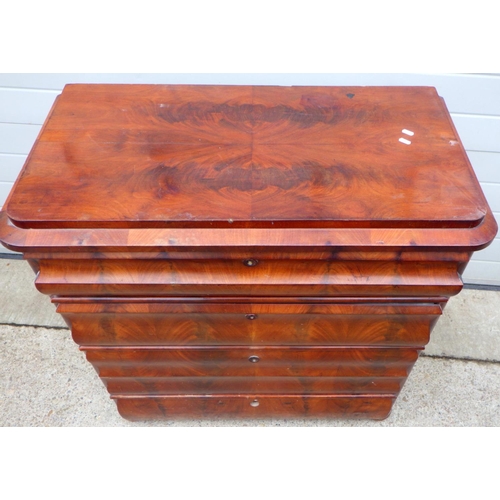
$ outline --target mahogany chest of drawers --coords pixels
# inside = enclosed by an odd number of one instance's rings
[[[498,229],[442,100],[431,87],[273,87],[133,85],[68,85],[56,101],[0,216],[0,241],[9,248],[22,252],[36,273],[36,289],[49,295],[70,327],[74,340],[95,368],[125,419],[243,417],[385,418],[450,296],[462,290],[461,274],[474,251],[489,245]]]

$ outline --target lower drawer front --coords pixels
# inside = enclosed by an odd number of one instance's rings
[[[111,395],[115,397],[128,394],[143,395],[171,395],[188,394],[192,395],[225,394],[264,394],[268,395],[277,394],[343,394],[348,395],[359,394],[398,394],[407,377],[358,377],[354,376],[336,377],[283,377],[277,376],[251,377],[247,376],[231,377],[197,377],[102,377],[103,381]]]
[[[427,344],[432,326],[442,312],[438,304],[238,304],[175,304],[146,302],[142,303],[103,304],[99,303],[60,304],[57,309],[71,326],[73,337],[76,343],[90,346],[205,345],[347,345],[423,346]]]
[[[349,348],[333,347],[311,348],[183,348],[84,348],[88,360],[92,363],[112,396],[120,400],[125,398],[126,402],[120,403],[126,407],[131,404],[129,398],[137,398],[137,405],[153,405],[163,399],[172,412],[188,410],[189,405],[199,406],[199,412],[206,404],[211,407],[210,412],[236,411],[242,404],[242,396],[256,397],[265,396],[263,414],[278,415],[289,406],[282,406],[284,396],[293,396],[291,405],[299,412],[298,408],[313,402],[316,408],[337,408],[340,399],[331,402],[325,407],[325,398],[341,397],[354,399],[347,406],[360,404],[356,398],[396,398],[418,356],[418,349],[396,348]],[[215,404],[212,397],[221,397],[222,403]],[[151,397],[153,402],[145,403],[143,397]],[[189,401],[184,401],[180,396],[186,396]]]
[[[357,418],[384,419],[389,415],[395,398],[386,396],[372,397],[363,396],[359,397],[334,396],[330,395],[318,396],[269,396],[265,395],[251,396],[215,396],[196,396],[122,397],[116,398],[119,413],[125,418],[131,420],[194,418]]]
[[[406,348],[357,348],[335,347],[300,348],[180,348],[99,348],[83,347],[88,360],[93,364],[102,378],[119,377],[149,378],[154,377],[391,377],[406,377],[418,356],[419,350]]]

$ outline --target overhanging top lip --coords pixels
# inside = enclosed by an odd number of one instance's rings
[[[22,229],[12,224],[5,211],[0,211],[0,243],[13,251],[26,252],[75,253],[84,252],[155,252],[191,249],[195,251],[207,249],[211,251],[229,249],[293,249],[316,250],[338,248],[372,251],[432,249],[473,252],[487,247],[494,239],[499,228],[490,209],[481,224],[472,228],[450,228],[445,230],[438,228],[387,228],[383,229],[361,228],[261,229],[200,229],[178,228],[116,229]]]
[[[449,124],[449,115],[433,87],[270,87],[190,85],[95,85],[67,85],[59,98],[15,186],[6,209],[11,220],[21,228],[52,228],[229,227],[359,227],[468,227],[480,225],[488,208],[455,132]],[[222,161],[217,160],[224,149]]]
[[[424,229],[439,228],[443,229],[456,228],[473,228],[479,226],[484,220],[487,211],[479,211],[477,217],[464,220],[436,220],[432,221],[412,220],[397,221],[385,220],[358,220],[354,219],[340,220],[323,220],[318,223],[308,220],[240,220],[214,220],[180,221],[169,222],[152,220],[130,221],[125,220],[117,222],[103,220],[99,221],[69,221],[65,219],[54,220],[49,223],[26,220],[15,220],[6,209],[9,220],[17,227],[24,229],[175,229],[269,229],[273,230],[280,229],[311,229],[315,228],[334,229],[394,229],[415,228]]]

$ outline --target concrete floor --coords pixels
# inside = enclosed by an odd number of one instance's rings
[[[413,369],[389,417],[381,422],[363,420],[351,421],[327,420],[216,420],[168,421],[133,423],[122,419],[95,371],[75,345],[63,320],[57,315],[48,297],[37,292],[33,284],[34,276],[26,261],[0,258],[0,426],[250,426],[373,426],[500,426],[500,292],[472,290],[463,290],[459,296],[452,298],[433,332],[431,341]]]

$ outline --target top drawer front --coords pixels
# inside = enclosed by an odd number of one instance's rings
[[[250,258],[245,260],[151,260],[41,260],[39,273],[35,282],[39,291],[52,295],[87,296],[204,296],[344,296],[449,296],[460,292],[462,283],[458,275],[456,262],[424,262],[332,261],[280,260],[257,261]]]

